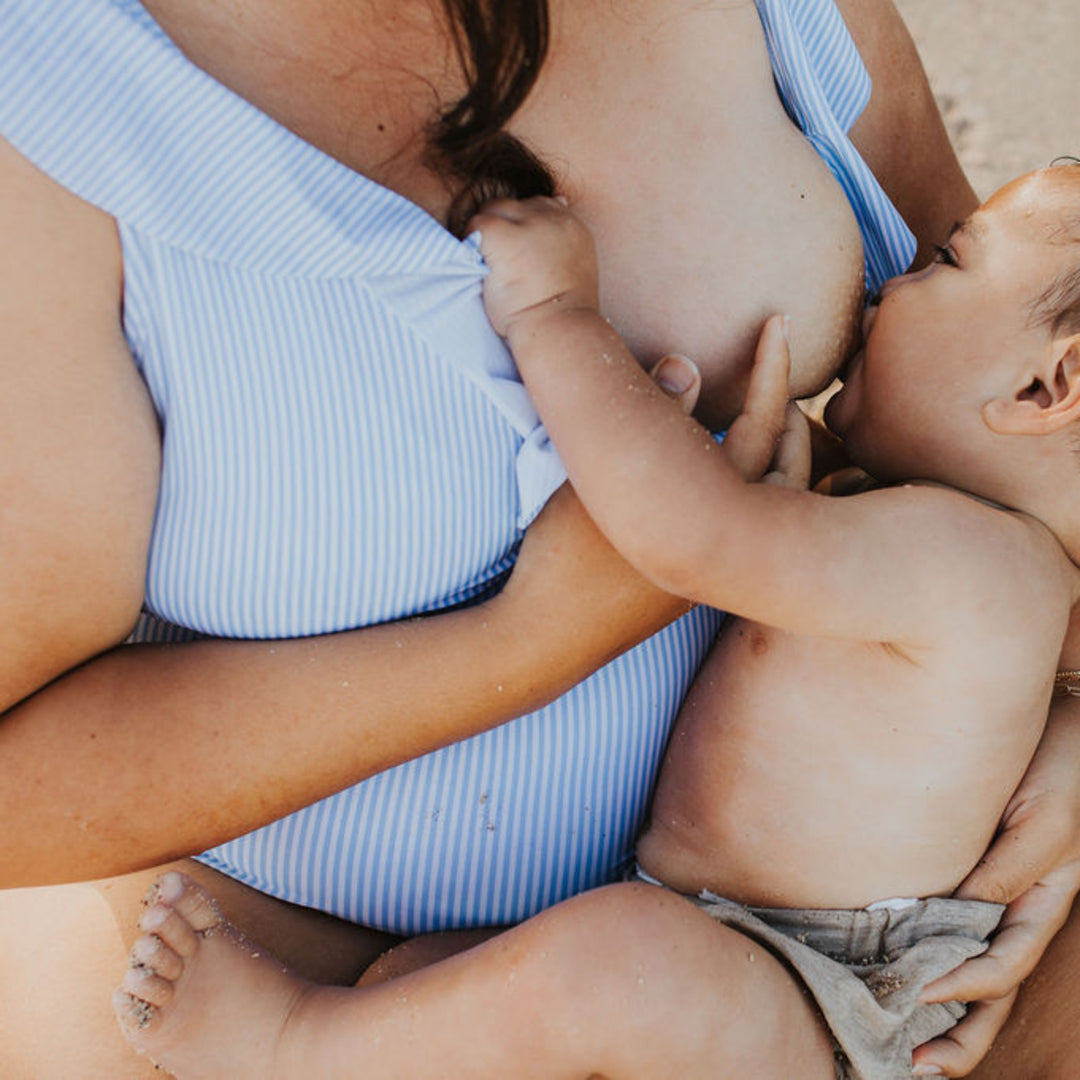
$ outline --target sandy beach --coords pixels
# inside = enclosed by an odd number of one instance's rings
[[[1047,164],[1060,155],[1080,156],[1080,63],[1076,60],[1080,42],[1080,0],[1040,0],[1021,4],[1013,0],[894,0],[919,46],[927,72],[964,168],[980,197],[986,197],[1013,176]]]

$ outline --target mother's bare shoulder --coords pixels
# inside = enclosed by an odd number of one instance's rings
[[[955,222],[966,218],[979,204],[952,147],[915,46],[892,0],[835,0],[870,75],[873,87],[869,104],[852,128],[851,139],[920,241],[916,264],[927,261],[933,244],[943,242]]]

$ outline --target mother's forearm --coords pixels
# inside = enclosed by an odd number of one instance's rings
[[[685,610],[685,604],[650,587],[611,552],[567,490],[553,500],[573,521],[546,540],[550,516],[542,515],[527,538],[528,564],[494,600],[473,608],[319,638],[272,642],[205,641],[178,645],[129,646],[110,652],[56,681],[4,715],[0,731],[0,887],[45,884],[117,874],[194,853],[253,829],[394,765],[497,725],[547,703],[611,658]]]
[[[42,884],[118,873],[196,852],[254,828],[388,767],[488,727],[543,702],[542,688],[530,676],[528,639],[490,641],[484,627],[458,628],[475,620],[462,612],[441,617],[442,635],[434,648],[431,619],[322,638],[274,643],[203,642],[171,646],[133,646],[120,649],[60,679],[6,715],[0,730],[0,885]]]

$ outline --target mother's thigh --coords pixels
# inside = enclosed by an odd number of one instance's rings
[[[1010,1019],[986,1059],[970,1076],[971,1080],[1074,1080],[1080,1076],[1080,1040],[1076,1037],[1080,1026],[1080,903],[1076,903],[1069,920],[1054,940],[1036,970],[1023,985]]]
[[[161,1076],[143,1059],[136,1057],[120,1036],[110,1005],[111,993],[121,977],[145,892],[161,868],[105,881],[45,888],[0,891],[0,1075],[6,1080],[86,1080],[91,1077],[112,1080],[135,1080]],[[274,900],[194,862],[172,863],[202,882],[218,899],[230,920],[294,968],[317,981],[350,984],[393,939],[311,911]]]

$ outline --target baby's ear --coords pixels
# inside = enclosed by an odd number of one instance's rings
[[[982,410],[983,422],[998,435],[1041,435],[1054,433],[1080,419],[1080,334],[1055,339],[1047,353],[1044,370],[1028,371],[1011,394],[994,398],[984,404]]]

